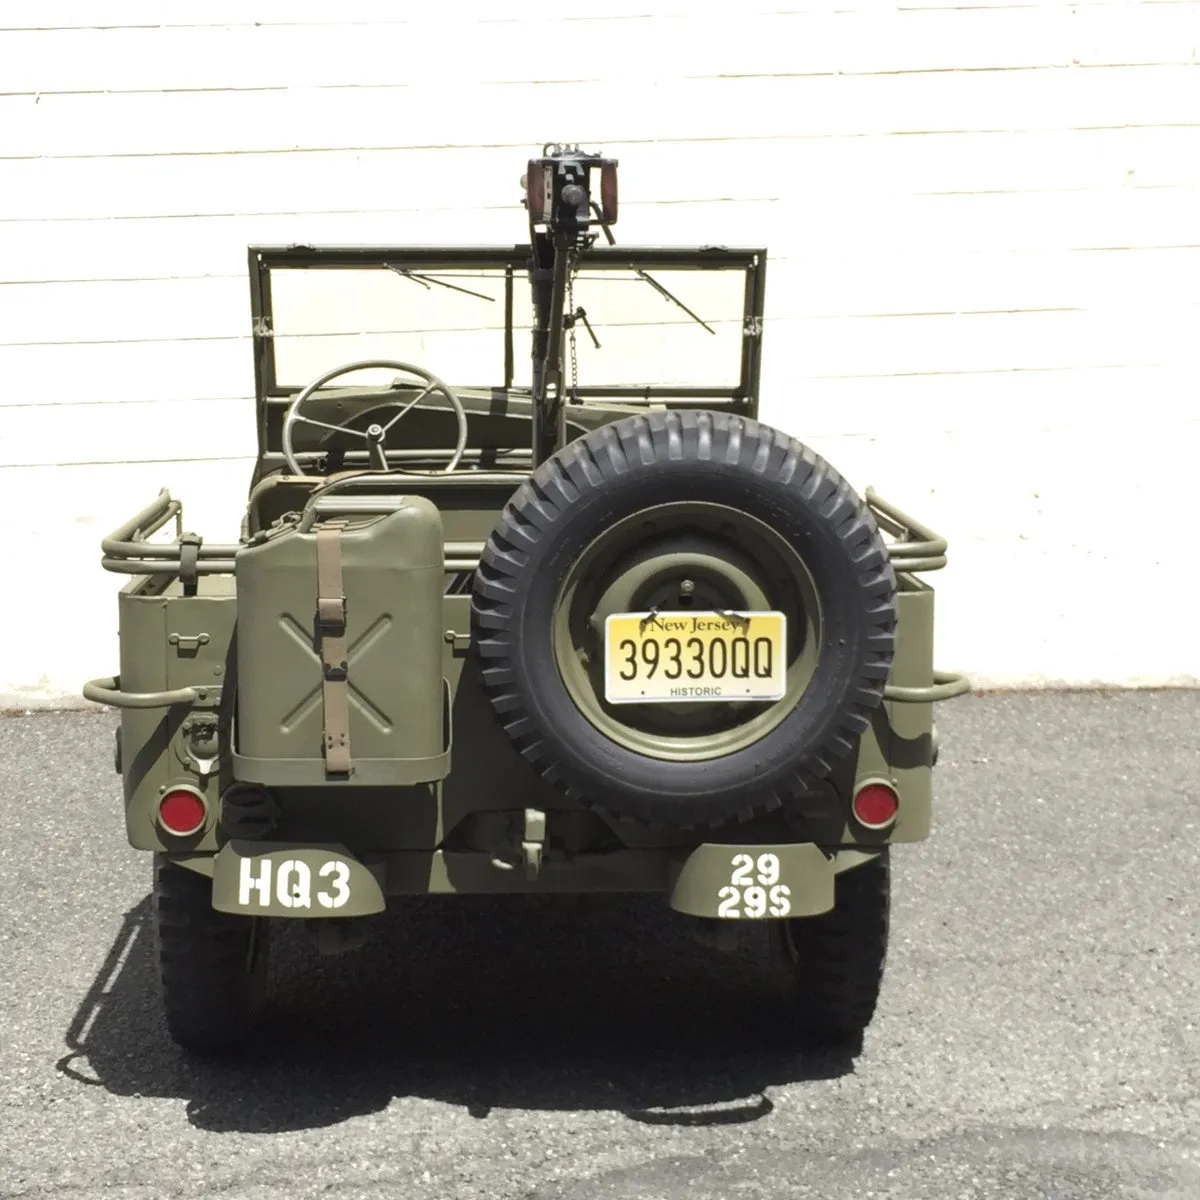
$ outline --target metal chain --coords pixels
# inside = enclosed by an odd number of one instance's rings
[[[578,403],[578,371],[576,333],[577,320],[573,292],[574,277],[578,270],[578,254],[572,250],[569,254],[567,280],[567,305],[570,321],[568,328],[568,341],[571,379],[570,396],[572,403]]]

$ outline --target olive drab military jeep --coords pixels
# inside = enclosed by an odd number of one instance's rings
[[[841,1042],[859,1037],[873,1015],[886,951],[890,846],[929,835],[935,703],[967,690],[965,679],[933,671],[933,592],[918,576],[944,566],[946,542],[869,490],[863,499],[807,446],[757,420],[767,254],[761,249],[617,246],[617,162],[567,146],[547,146],[523,178],[530,242],[513,246],[252,246],[249,255],[258,454],[238,542],[216,545],[184,528],[181,505],[165,491],[103,542],[104,568],[133,577],[119,594],[120,674],[86,684],[86,697],[121,710],[117,752],[131,846],[154,853],[154,908],[167,1027],[192,1051],[217,1051],[247,1038],[261,1012],[267,936],[276,921],[305,920],[324,950],[351,947],[391,896],[437,893],[658,893],[715,947],[736,929],[763,928],[785,974],[796,1031]]]

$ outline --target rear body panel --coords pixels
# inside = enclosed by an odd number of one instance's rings
[[[524,811],[531,807],[547,812],[550,833],[570,855],[600,843],[607,851],[693,848],[712,835],[619,822],[611,825],[558,793],[529,767],[501,730],[483,691],[469,639],[469,595],[438,597],[436,725],[422,736],[442,738],[442,680],[449,696],[449,769],[443,780],[392,786],[326,781],[318,759],[300,768],[313,774],[309,787],[274,776],[269,781],[281,800],[281,819],[270,836],[344,844],[355,853],[449,849],[492,857],[493,846],[518,847]],[[202,580],[200,596],[183,596],[178,583],[157,590],[145,579],[133,581],[121,592],[122,688],[139,693],[202,683],[209,689],[205,698],[163,709],[123,708],[120,737],[130,844],[144,850],[215,852],[225,841],[216,825],[185,845],[160,830],[155,818],[159,797],[176,784],[197,786],[215,814],[223,789],[263,771],[246,767],[243,699],[236,705],[226,680],[238,678],[238,597],[227,577]],[[884,703],[852,756],[838,767],[821,794],[797,808],[721,831],[733,841],[806,841],[832,847],[918,841],[927,836],[931,827],[932,703]],[[255,761],[278,773],[306,760],[287,757],[296,725],[285,720],[319,683],[319,670],[310,653],[296,667],[305,677],[292,683],[279,655],[245,656],[242,669],[272,677],[275,698],[292,697],[274,717],[264,718],[269,694],[255,710],[253,745],[282,751]],[[892,678],[900,686],[920,688],[932,683],[933,590],[913,582],[901,593],[898,650]],[[845,805],[856,781],[869,778],[890,779],[901,793],[900,817],[885,836],[850,830]],[[396,746],[364,710],[351,732],[369,748],[372,728],[386,745]],[[194,653],[170,642],[171,632],[209,636]],[[378,670],[410,686],[394,659],[379,655]],[[210,761],[208,728],[219,726],[215,758]],[[513,881],[496,874],[495,890],[512,891]],[[407,867],[401,874],[407,891],[414,877]],[[309,729],[307,743],[315,746],[320,732]],[[423,691],[430,692],[430,677],[423,671]],[[409,748],[415,732],[402,731]]]

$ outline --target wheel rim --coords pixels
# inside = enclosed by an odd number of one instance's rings
[[[736,509],[710,503],[684,502],[647,509],[613,524],[584,550],[564,579],[556,599],[552,635],[555,658],[565,688],[578,709],[595,728],[621,746],[647,756],[672,761],[699,761],[731,754],[757,742],[784,720],[800,701],[816,670],[824,626],[816,586],[802,559],[784,539],[762,521]],[[610,705],[604,698],[604,628],[607,615],[622,612],[656,609],[779,610],[787,616],[787,665],[784,696],[778,701]],[[686,596],[680,589],[685,579],[694,586]]]

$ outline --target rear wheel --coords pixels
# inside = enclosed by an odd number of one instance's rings
[[[211,901],[212,880],[172,862],[164,855],[155,855],[153,905],[164,1010],[169,1033],[176,1043],[194,1053],[213,1054],[243,1045],[254,1031],[265,995],[266,920],[214,911]]]
[[[856,1047],[874,1015],[882,981],[888,940],[890,889],[890,861],[886,849],[877,858],[837,875],[835,908],[824,914],[775,923],[775,951],[787,976],[788,999],[799,1035],[816,1043]]]

